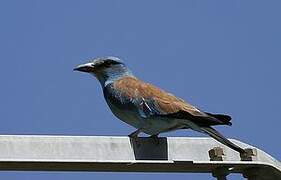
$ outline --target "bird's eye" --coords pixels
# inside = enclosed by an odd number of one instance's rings
[[[114,64],[112,61],[104,61],[103,66],[105,67],[109,67]]]

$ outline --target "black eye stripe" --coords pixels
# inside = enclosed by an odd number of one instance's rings
[[[101,68],[102,67],[110,67],[111,65],[120,64],[122,63],[116,61],[110,60],[100,60],[102,61],[95,62],[94,66],[95,64],[95,67]]]
[[[116,61],[110,60],[106,60],[105,63],[111,65],[115,64],[119,64],[121,63]]]

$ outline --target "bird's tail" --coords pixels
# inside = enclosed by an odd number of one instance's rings
[[[230,122],[232,118],[230,118],[232,117],[227,115],[221,114],[214,114],[206,112],[205,111],[206,114],[217,119],[222,122],[223,125],[227,125],[231,126],[233,124]]]
[[[205,133],[212,137],[223,144],[240,153],[244,154],[245,152],[245,150],[238,146],[233,143],[227,139],[221,134],[218,131],[211,127],[201,127],[200,129]]]

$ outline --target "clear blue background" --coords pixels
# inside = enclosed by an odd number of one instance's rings
[[[281,55],[281,1],[276,0],[266,1],[201,1],[195,0],[183,1],[112,1],[86,1],[55,0],[41,1],[2,0],[0,4],[0,84],[0,115],[1,119],[0,134],[53,134],[76,135],[126,135],[135,130],[113,117],[104,101],[99,83],[89,75],[72,72],[73,67],[94,57],[108,55],[113,55],[122,58],[139,78],[152,83],[179,96],[204,110],[231,114],[233,118],[233,127],[217,127],[226,136],[238,139],[261,148],[276,158],[281,159],[280,127],[281,87],[280,81]],[[131,178],[136,180],[173,179],[211,179],[210,174],[161,174],[107,173],[57,173],[35,172],[0,172],[0,179],[11,180],[18,179],[39,180],[81,179],[90,180],[99,178],[108,179],[122,179]],[[181,131],[165,134],[165,136],[203,136],[190,131]],[[241,175],[232,175],[230,179],[241,179]]]

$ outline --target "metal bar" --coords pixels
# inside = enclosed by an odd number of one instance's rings
[[[222,168],[218,168],[214,170],[213,170],[212,174],[214,178],[215,176],[217,179],[218,180],[227,180],[227,175],[231,174],[230,173],[229,169],[226,167],[220,167]]]
[[[131,139],[127,137],[93,136],[61,136],[15,135],[0,135],[0,170],[45,171],[72,171],[137,172],[179,172],[202,173],[213,173],[213,176],[219,169],[223,169],[225,178],[229,173],[240,173],[249,178],[249,173],[251,169],[260,169],[254,173],[262,180],[269,179],[277,179],[281,177],[281,163],[264,152],[256,148],[236,140],[230,140],[244,148],[248,148],[249,154],[244,157],[240,157],[238,153],[210,138],[193,138],[175,137],[161,138],[159,143],[155,144],[153,139],[149,138],[140,138],[137,143]]]

